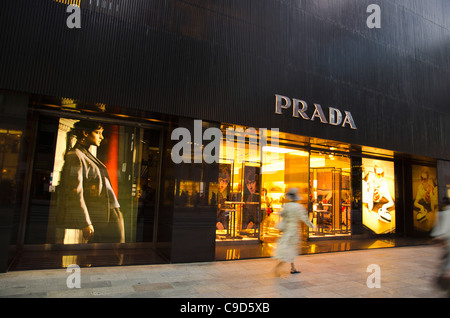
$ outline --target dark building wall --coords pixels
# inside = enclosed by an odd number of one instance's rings
[[[30,141],[23,137],[27,128],[26,125],[28,102],[28,97],[19,95],[4,95],[0,94],[0,116],[1,142],[0,153],[1,157],[0,164],[0,267],[0,273],[6,271],[8,264],[8,259],[10,251],[10,240],[11,236],[15,231],[15,225],[19,223],[17,216],[23,205],[22,202],[28,197],[20,190],[27,187],[27,181],[25,174],[27,168],[27,164],[23,163],[24,158],[30,155],[29,150],[31,148]]]
[[[381,9],[381,29],[369,29],[365,23],[369,15],[365,10],[372,0],[314,1],[239,0],[217,1],[187,0],[81,1],[81,29],[66,28],[66,5],[48,0],[5,0],[0,3],[0,41],[2,48],[0,59],[0,88],[16,91],[78,99],[214,121],[241,124],[256,127],[279,128],[283,131],[450,160],[450,147],[445,146],[450,130],[447,123],[450,119],[450,24],[450,3],[445,0],[421,1],[377,0]],[[274,114],[275,94],[302,99],[312,107],[314,103],[350,111],[358,128],[354,130],[293,118],[288,110],[282,115]]]

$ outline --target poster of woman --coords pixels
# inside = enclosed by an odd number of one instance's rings
[[[422,232],[427,232],[431,230],[435,224],[437,213],[439,209],[437,180],[436,173],[436,168],[416,165],[412,165],[412,172],[413,208],[413,221],[415,230]]]
[[[54,185],[57,190],[57,200],[54,218],[50,218],[49,225],[50,231],[48,237],[56,243],[70,244],[91,243],[124,243],[125,239],[123,215],[106,166],[96,155],[97,149],[102,143],[105,138],[103,134],[104,128],[102,124],[94,121],[82,120],[71,122],[65,134],[58,134],[57,147],[65,150],[56,153],[61,157],[54,160],[62,167],[54,171],[55,177],[59,175]]]
[[[389,161],[385,161],[363,158],[362,162],[363,166],[362,196],[363,204],[363,224],[376,234],[393,233],[395,230],[395,200],[394,163]]]

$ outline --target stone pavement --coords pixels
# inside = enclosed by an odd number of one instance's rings
[[[202,263],[80,268],[79,276],[80,288],[67,288],[67,277],[78,274],[64,269],[46,270],[14,271],[0,274],[0,297],[53,298],[130,298],[262,298],[348,298],[360,297],[369,298],[445,298],[449,296],[447,292],[440,290],[434,283],[436,272],[441,262],[441,248],[432,246],[399,247],[307,255],[300,255],[296,261],[297,267],[303,273],[294,275],[289,274],[287,264],[284,272],[278,277],[274,275],[273,269],[277,261],[269,258]],[[369,288],[367,282],[374,284],[378,283],[371,263],[379,266],[380,288]],[[78,282],[73,278],[72,283]]]

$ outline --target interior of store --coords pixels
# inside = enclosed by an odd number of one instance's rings
[[[256,147],[251,141],[253,130],[249,132],[242,127],[223,125],[222,130],[225,137],[221,145],[220,172],[217,185],[209,189],[217,189],[216,193],[212,192],[212,196],[217,199],[218,210],[216,228],[216,243],[220,245],[231,243],[255,243],[259,242],[274,243],[281,234],[276,225],[281,221],[280,212],[285,202],[284,194],[290,188],[297,188],[301,197],[299,202],[307,208],[309,217],[316,227],[312,230],[303,227],[304,240],[324,237],[349,236],[351,232],[351,168],[350,157],[342,153],[349,147],[335,144],[323,146],[323,151],[311,151],[307,146],[310,141],[306,137],[271,132],[270,136],[264,131]]]

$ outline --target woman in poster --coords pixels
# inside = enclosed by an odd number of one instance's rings
[[[84,242],[109,243],[121,243],[125,242],[123,217],[115,194],[112,187],[106,166],[89,151],[90,146],[99,147],[103,139],[103,127],[100,123],[82,120],[75,124],[72,133],[76,138],[77,142],[65,155],[65,162],[61,174],[61,178],[57,216],[56,220],[57,226],[67,229],[81,229]]]
[[[417,212],[416,219],[419,222],[424,222],[427,218],[428,213],[435,212],[437,204],[437,189],[432,182],[429,177],[429,171],[426,169],[422,169],[420,172],[420,183],[417,188],[417,191],[414,203],[414,207]]]

